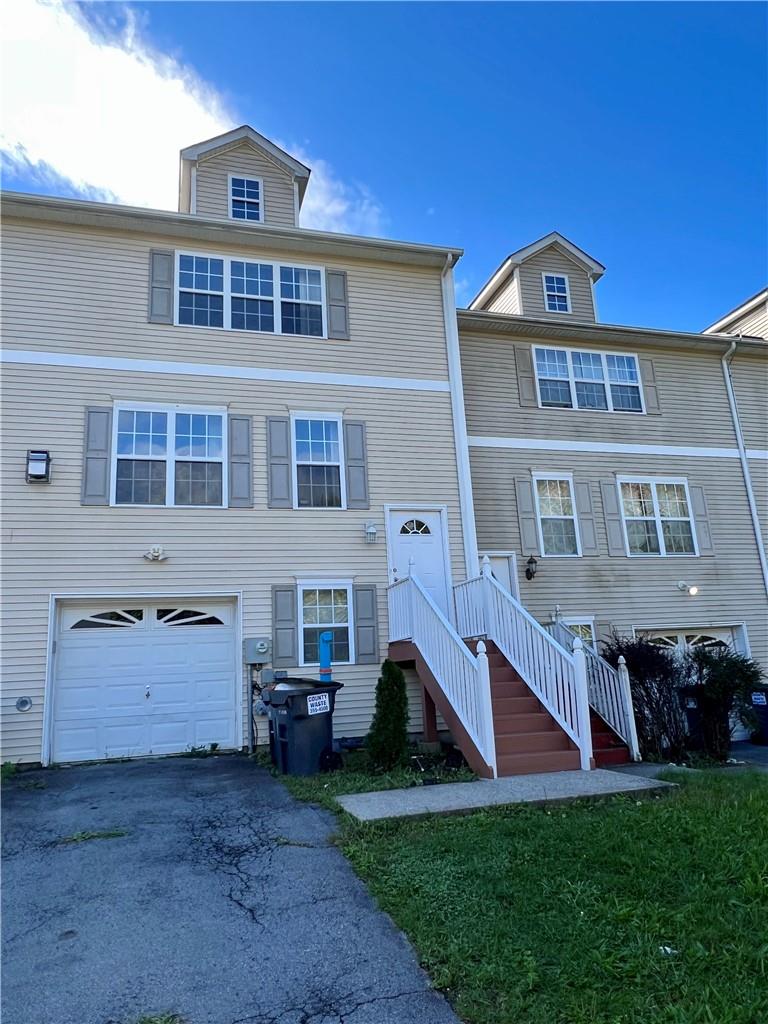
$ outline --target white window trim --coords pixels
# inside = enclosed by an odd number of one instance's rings
[[[120,401],[113,404],[110,464],[110,505],[123,509],[150,508],[199,509],[219,509],[228,507],[228,411],[226,407],[191,406],[156,403]],[[165,456],[122,456],[122,458],[137,460],[166,461],[166,500],[164,505],[119,503],[116,499],[118,454],[117,450],[119,414],[120,410],[134,411],[163,412],[168,415],[167,428],[167,448]],[[171,501],[171,495],[175,500],[175,461],[222,462],[222,505],[178,505]],[[177,460],[175,452],[175,417],[177,413],[184,414],[220,415],[222,419],[222,454],[220,458],[191,459],[181,457]]]
[[[541,271],[543,293],[544,297],[544,308],[546,313],[557,315],[567,315],[573,313],[571,298],[569,278],[568,274],[550,270],[550,271]],[[546,276],[562,278],[565,282],[567,309],[566,311],[550,309],[548,305],[548,297],[546,281]]]
[[[304,653],[303,591],[307,590],[324,589],[345,589],[347,593],[348,621],[347,626],[349,633],[349,660],[344,662],[338,661],[333,661],[332,665],[354,665],[356,656],[354,641],[353,583],[352,579],[302,578],[297,578],[297,608],[299,655],[299,667],[317,666],[318,662],[306,662]],[[329,629],[338,624],[321,624],[305,624],[309,626],[319,626],[326,625]]]
[[[217,331],[226,330],[245,335],[276,336],[291,338],[308,338],[316,341],[327,339],[328,326],[326,280],[325,266],[322,266],[263,258],[252,253],[234,256],[221,253],[198,251],[188,248],[175,250],[174,307],[174,325],[188,329]],[[231,265],[232,261],[272,265],[273,272],[274,295],[272,299],[274,306],[274,332],[254,331],[231,328],[231,301],[232,297],[231,278]],[[282,319],[281,302],[294,300],[280,300],[280,266],[306,270],[319,271],[321,278],[321,303],[308,303],[321,306],[323,331],[321,335],[283,334],[282,329]],[[223,295],[223,327],[189,324],[181,324],[179,320],[179,298],[181,290],[196,292],[202,294]],[[223,292],[213,292],[202,289],[180,289],[180,259],[182,255],[223,260]]]
[[[696,526],[687,478],[681,477],[661,477],[636,474],[634,475],[620,475],[616,476],[618,500],[626,553],[628,557],[642,559],[665,558],[678,559],[700,557]],[[647,553],[631,552],[628,536],[627,519],[625,515],[621,487],[622,483],[642,483],[650,484],[653,504],[653,518],[655,522],[660,549],[658,553]],[[667,553],[663,535],[662,525],[663,519],[660,514],[656,488],[656,484],[672,484],[684,486],[689,515],[687,521],[690,522],[694,551],[683,553]],[[631,518],[651,518],[649,517],[628,517]],[[682,521],[674,518],[670,521]]]
[[[243,174],[235,172],[228,173],[228,215],[230,219],[240,224],[263,224],[265,220],[264,189],[264,185],[263,178],[247,174]],[[243,179],[249,181],[256,181],[259,185],[259,217],[257,221],[241,218],[235,218],[233,214],[233,207],[232,182],[233,178]]]
[[[536,395],[538,407],[549,411],[625,415],[636,417],[647,413],[641,374],[639,357],[636,353],[628,352],[605,351],[532,343],[532,360],[536,384]],[[572,405],[568,407],[547,406],[542,403],[540,381],[566,378],[539,378],[536,354],[536,349],[562,352],[566,353],[568,374],[568,380]],[[574,373],[572,355],[574,353],[600,356],[604,375],[603,383],[606,390],[607,409],[579,408],[576,399],[576,377]],[[608,377],[607,356],[630,357],[634,359],[638,375],[638,388],[642,409],[634,411],[614,408],[610,385],[617,382],[611,382]]]
[[[562,623],[571,629],[575,625],[579,625],[588,626],[591,631],[592,639],[591,644],[593,651],[597,652],[595,618],[594,616],[588,616],[584,615],[580,616],[570,616],[561,618]]]
[[[575,497],[575,491],[572,473],[536,473],[532,473],[533,492],[536,514],[539,548],[542,558],[577,558],[582,557],[581,539]],[[547,516],[543,518],[572,519],[574,524],[577,552],[569,554],[545,554],[542,524],[542,517],[539,500],[538,481],[564,481],[568,483],[570,496],[573,512],[573,516]]]
[[[347,509],[346,476],[346,467],[343,428],[343,415],[339,413],[319,412],[305,412],[298,411],[290,413],[291,440],[291,465],[293,496],[293,506],[294,510],[307,511],[335,512]],[[298,506],[298,475],[297,470],[295,421],[301,419],[335,421],[338,425],[340,485],[341,491],[341,505],[337,508],[323,508],[319,506]],[[335,465],[335,463],[311,463],[311,465]]]

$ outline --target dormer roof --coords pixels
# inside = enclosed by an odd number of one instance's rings
[[[602,276],[606,268],[600,263],[557,231],[553,231],[534,242],[512,253],[504,260],[478,294],[469,305],[468,309],[479,309],[497,291],[514,272],[516,267],[549,247],[558,247],[563,251],[575,262],[582,267],[594,283]]]
[[[749,314],[768,304],[768,288],[764,288],[705,329],[703,334],[726,333],[731,333],[732,328],[743,318]]]
[[[181,150],[180,185],[181,208],[188,208],[188,204],[192,166],[198,161],[212,155],[247,143],[266,156],[292,176],[297,185],[300,205],[303,200],[311,172],[309,168],[259,133],[249,125],[245,124],[213,138],[191,145]]]

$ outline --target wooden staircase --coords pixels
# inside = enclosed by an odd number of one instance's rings
[[[606,767],[631,763],[632,759],[627,745],[593,708],[590,708],[590,722],[593,745],[593,756],[597,767]]]
[[[493,643],[486,642],[489,663],[498,777],[579,769],[580,765],[579,752],[577,748]],[[477,645],[475,641],[468,641],[467,646],[475,653]]]

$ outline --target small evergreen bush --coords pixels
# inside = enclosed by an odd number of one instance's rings
[[[700,740],[705,753],[721,763],[729,757],[732,729],[731,717],[735,717],[748,727],[753,726],[756,720],[751,704],[751,692],[759,688],[762,680],[761,668],[752,660],[725,647],[701,647],[692,651],[688,656],[691,667],[692,684],[688,691],[696,698],[700,717]]]
[[[377,683],[375,701],[375,711],[370,730],[367,737],[366,744],[370,759],[374,767],[385,772],[407,763],[408,753],[407,727],[409,718],[405,679],[404,675],[400,667],[387,658],[382,665],[382,671]]]

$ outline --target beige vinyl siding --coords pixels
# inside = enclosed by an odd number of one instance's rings
[[[248,144],[213,153],[199,160],[197,170],[197,201],[195,213],[202,216],[230,218],[228,175],[232,174],[261,179],[263,184],[263,203],[262,218],[264,223],[292,227],[297,226],[296,219],[293,176],[286,170]]]
[[[490,312],[511,315],[521,315],[521,308],[518,275],[516,270],[497,291],[485,308]]]
[[[734,320],[729,326],[727,330],[729,334],[768,338],[768,300],[740,318]]]
[[[747,448],[768,449],[768,345],[765,352],[759,353],[737,351],[731,364],[731,371],[738,408],[740,421]]]
[[[558,604],[563,617],[593,615],[597,621],[609,621],[622,633],[639,626],[698,627],[746,623],[753,655],[768,669],[768,599],[763,585],[739,460],[603,455],[480,449],[470,451],[479,549],[517,550],[521,600],[539,621],[547,621]],[[635,558],[609,556],[599,481],[612,479],[615,474],[682,477],[704,489],[715,554],[701,557]],[[540,558],[534,581],[525,580],[525,560],[531,552],[521,551],[515,492],[515,478],[533,473],[572,473],[575,481],[590,484],[600,556],[578,558]],[[677,589],[679,579],[700,587],[695,599]]]
[[[468,431],[470,435],[540,438],[551,439],[719,447],[735,447],[736,441],[721,368],[721,353],[601,344],[599,337],[585,345],[568,346],[559,342],[531,341],[461,332],[462,363]],[[520,407],[515,354],[516,345],[584,348],[596,351],[625,352],[652,359],[661,410],[660,415],[546,408],[534,409]]]
[[[370,261],[308,259],[300,253],[272,254],[255,233],[253,247],[233,247],[219,251],[175,243],[160,236],[144,237],[100,231],[5,222],[3,234],[4,270],[2,283],[6,347],[151,359],[344,373],[446,379],[448,372],[439,269],[380,264]],[[350,339],[345,341],[147,323],[149,250],[154,247],[251,259],[266,258],[289,264],[321,266],[348,271]]]
[[[374,583],[378,586],[380,655],[386,657],[387,551],[383,505],[387,503],[447,504],[453,578],[463,578],[463,548],[449,395],[286,384],[254,385],[249,382],[212,378],[161,378],[154,375],[22,366],[6,368],[4,379],[4,630],[4,759],[40,760],[49,593],[91,594],[131,592],[243,591],[243,635],[271,634],[271,585],[294,582],[296,576],[352,577],[355,583]],[[254,509],[196,509],[80,506],[84,406],[132,401],[228,406],[229,412],[253,415]],[[287,415],[290,410],[331,411],[367,423],[370,510],[279,510],[267,508],[265,417]],[[344,683],[335,718],[336,735],[361,735],[368,729],[379,666],[338,667],[337,678]],[[33,486],[24,483],[24,452],[39,445],[52,451],[53,484]],[[164,545],[168,561],[150,564],[141,557],[152,544]],[[412,685],[412,730],[421,726],[418,692]],[[364,543],[364,523],[375,522],[379,536],[374,546]],[[33,709],[23,715],[14,709],[18,696],[31,696]]]
[[[553,245],[523,262],[518,269],[520,288],[522,315],[556,320],[595,321],[596,318],[589,277],[585,269],[571,258],[558,245]],[[567,274],[571,300],[571,313],[551,313],[545,307],[542,273]]]

